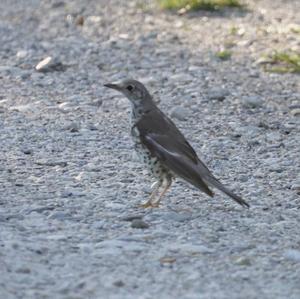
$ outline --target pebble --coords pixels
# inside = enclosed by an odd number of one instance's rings
[[[242,107],[243,106],[247,108],[259,108],[263,106],[263,102],[261,98],[262,97],[256,96],[244,96],[241,100]]]
[[[141,229],[145,229],[149,228],[149,224],[145,222],[141,219],[134,219],[133,221],[132,219],[131,226],[133,228]]]
[[[49,213],[51,214],[47,217],[50,219],[53,219],[63,221],[71,218],[71,214],[66,212],[60,211],[55,211],[57,212]]]
[[[131,221],[139,219],[140,221],[143,217],[143,215],[137,214],[131,214],[133,215],[129,215],[121,217],[121,220],[126,221]]]
[[[170,265],[176,262],[176,258],[174,257],[169,256],[165,256],[165,257],[160,258],[160,263],[163,265]]]
[[[226,97],[230,94],[228,90],[224,89],[218,89],[217,88],[209,90],[208,94],[207,95],[208,99],[211,100],[223,101]]]
[[[47,57],[38,63],[35,68],[38,71],[43,71],[47,70],[47,66],[48,68],[52,60],[52,57],[49,56]]]
[[[170,112],[171,117],[175,118],[181,121],[185,121],[188,118],[189,114],[189,110],[181,106],[177,106],[171,109],[171,114]]]
[[[113,285],[117,287],[121,287],[125,286],[125,284],[122,280],[118,280],[114,282],[113,281]]]
[[[193,81],[193,77],[190,75],[182,73],[177,73],[179,74],[175,74],[171,76],[170,75],[170,80],[171,82],[180,84],[180,85],[188,83]]]
[[[260,77],[260,73],[258,71],[254,70],[253,70],[251,71],[250,72],[249,77],[254,78],[259,78]]]
[[[27,155],[31,155],[33,153],[32,149],[26,148],[22,148],[22,152]]]
[[[66,68],[66,66],[64,65],[59,61],[50,56],[48,56],[39,62],[35,67],[36,71],[41,72],[61,71],[64,71]]]
[[[17,269],[16,268],[16,273],[28,274],[31,273],[31,269],[27,267],[21,267]]]
[[[51,160],[42,159],[44,160],[37,160],[35,163],[38,165],[54,167],[56,166],[65,167],[69,164],[65,161],[61,161]]]
[[[74,123],[71,123],[65,126],[64,129],[70,131],[71,133],[75,133],[79,132],[80,128],[80,124],[76,122],[72,122]]]
[[[21,59],[24,58],[28,55],[28,51],[24,50],[19,50],[21,51],[18,51],[16,55],[18,59],[19,58]]]
[[[202,68],[200,66],[194,65],[190,65],[192,66],[189,66],[188,70],[189,72],[200,73],[202,72]]]
[[[32,112],[35,110],[36,110],[34,103],[29,103],[31,104],[19,105],[9,107],[10,110],[13,110],[18,111],[23,113]]]
[[[285,258],[291,261],[300,263],[300,250],[293,249],[290,249],[286,250],[283,254],[284,258]]]
[[[251,260],[249,258],[245,257],[239,257],[235,259],[234,262],[235,264],[243,266],[250,266],[251,264]]]
[[[296,117],[300,116],[300,108],[293,108],[295,109],[291,109],[290,112],[292,116],[298,116]]]
[[[256,137],[260,135],[260,131],[259,128],[253,125],[249,125],[243,126],[242,125],[234,128],[235,137],[238,137],[247,136],[247,138],[251,138],[251,139]]]
[[[300,177],[298,178],[292,183],[291,190],[299,192],[300,190]]]

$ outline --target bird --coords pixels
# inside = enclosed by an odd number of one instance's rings
[[[152,191],[148,200],[140,206],[145,208],[152,207],[158,207],[162,199],[175,178],[181,178],[205,193],[210,197],[214,197],[213,187],[221,191],[243,207],[249,208],[250,206],[246,201],[222,184],[199,158],[196,152],[183,135],[172,120],[159,109],[146,87],[139,81],[132,79],[126,79],[120,82],[103,84],[105,87],[113,89],[121,93],[128,98],[131,104],[131,133],[133,140],[135,150],[142,161],[147,167],[151,175],[155,178],[155,182],[151,185]]]

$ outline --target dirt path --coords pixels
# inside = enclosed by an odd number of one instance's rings
[[[247,11],[227,10],[222,13],[203,12],[182,16],[158,11],[150,1],[48,1],[0,1],[0,287],[0,298],[157,298],[300,299],[300,216],[299,212],[300,172],[300,127],[299,108],[300,96],[299,75],[267,73],[259,62],[272,51],[294,50],[300,52],[299,1],[248,1]],[[213,200],[180,181],[175,184],[160,209],[144,210],[136,207],[148,197],[150,181],[133,153],[128,121],[129,105],[126,99],[104,88],[102,84],[124,78],[133,77],[145,83],[163,110],[170,114],[203,159],[220,179],[250,202],[251,210],[243,210],[219,192]],[[33,68],[48,55],[54,58],[40,73]],[[132,218],[140,218],[150,226],[146,229],[132,228]],[[220,60],[215,54],[225,49],[230,52],[231,59]]]

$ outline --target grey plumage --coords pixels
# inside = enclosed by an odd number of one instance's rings
[[[215,187],[226,194],[242,206],[249,207],[248,203],[228,189],[216,179],[203,162],[201,162],[194,150],[176,126],[154,103],[151,96],[143,84],[135,80],[128,79],[118,84],[106,84],[105,86],[122,92],[132,103],[132,135],[138,152],[149,167],[152,174],[157,177],[156,187],[153,191],[149,200],[144,206],[157,206],[162,197],[169,187],[174,177],[179,177],[187,181],[213,198],[214,194],[209,187]],[[160,187],[165,187],[157,201],[153,201]]]

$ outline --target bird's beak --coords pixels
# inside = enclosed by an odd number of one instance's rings
[[[114,89],[118,91],[122,90],[121,89],[121,88],[118,84],[106,83],[108,84],[104,84],[104,86],[109,88]]]

